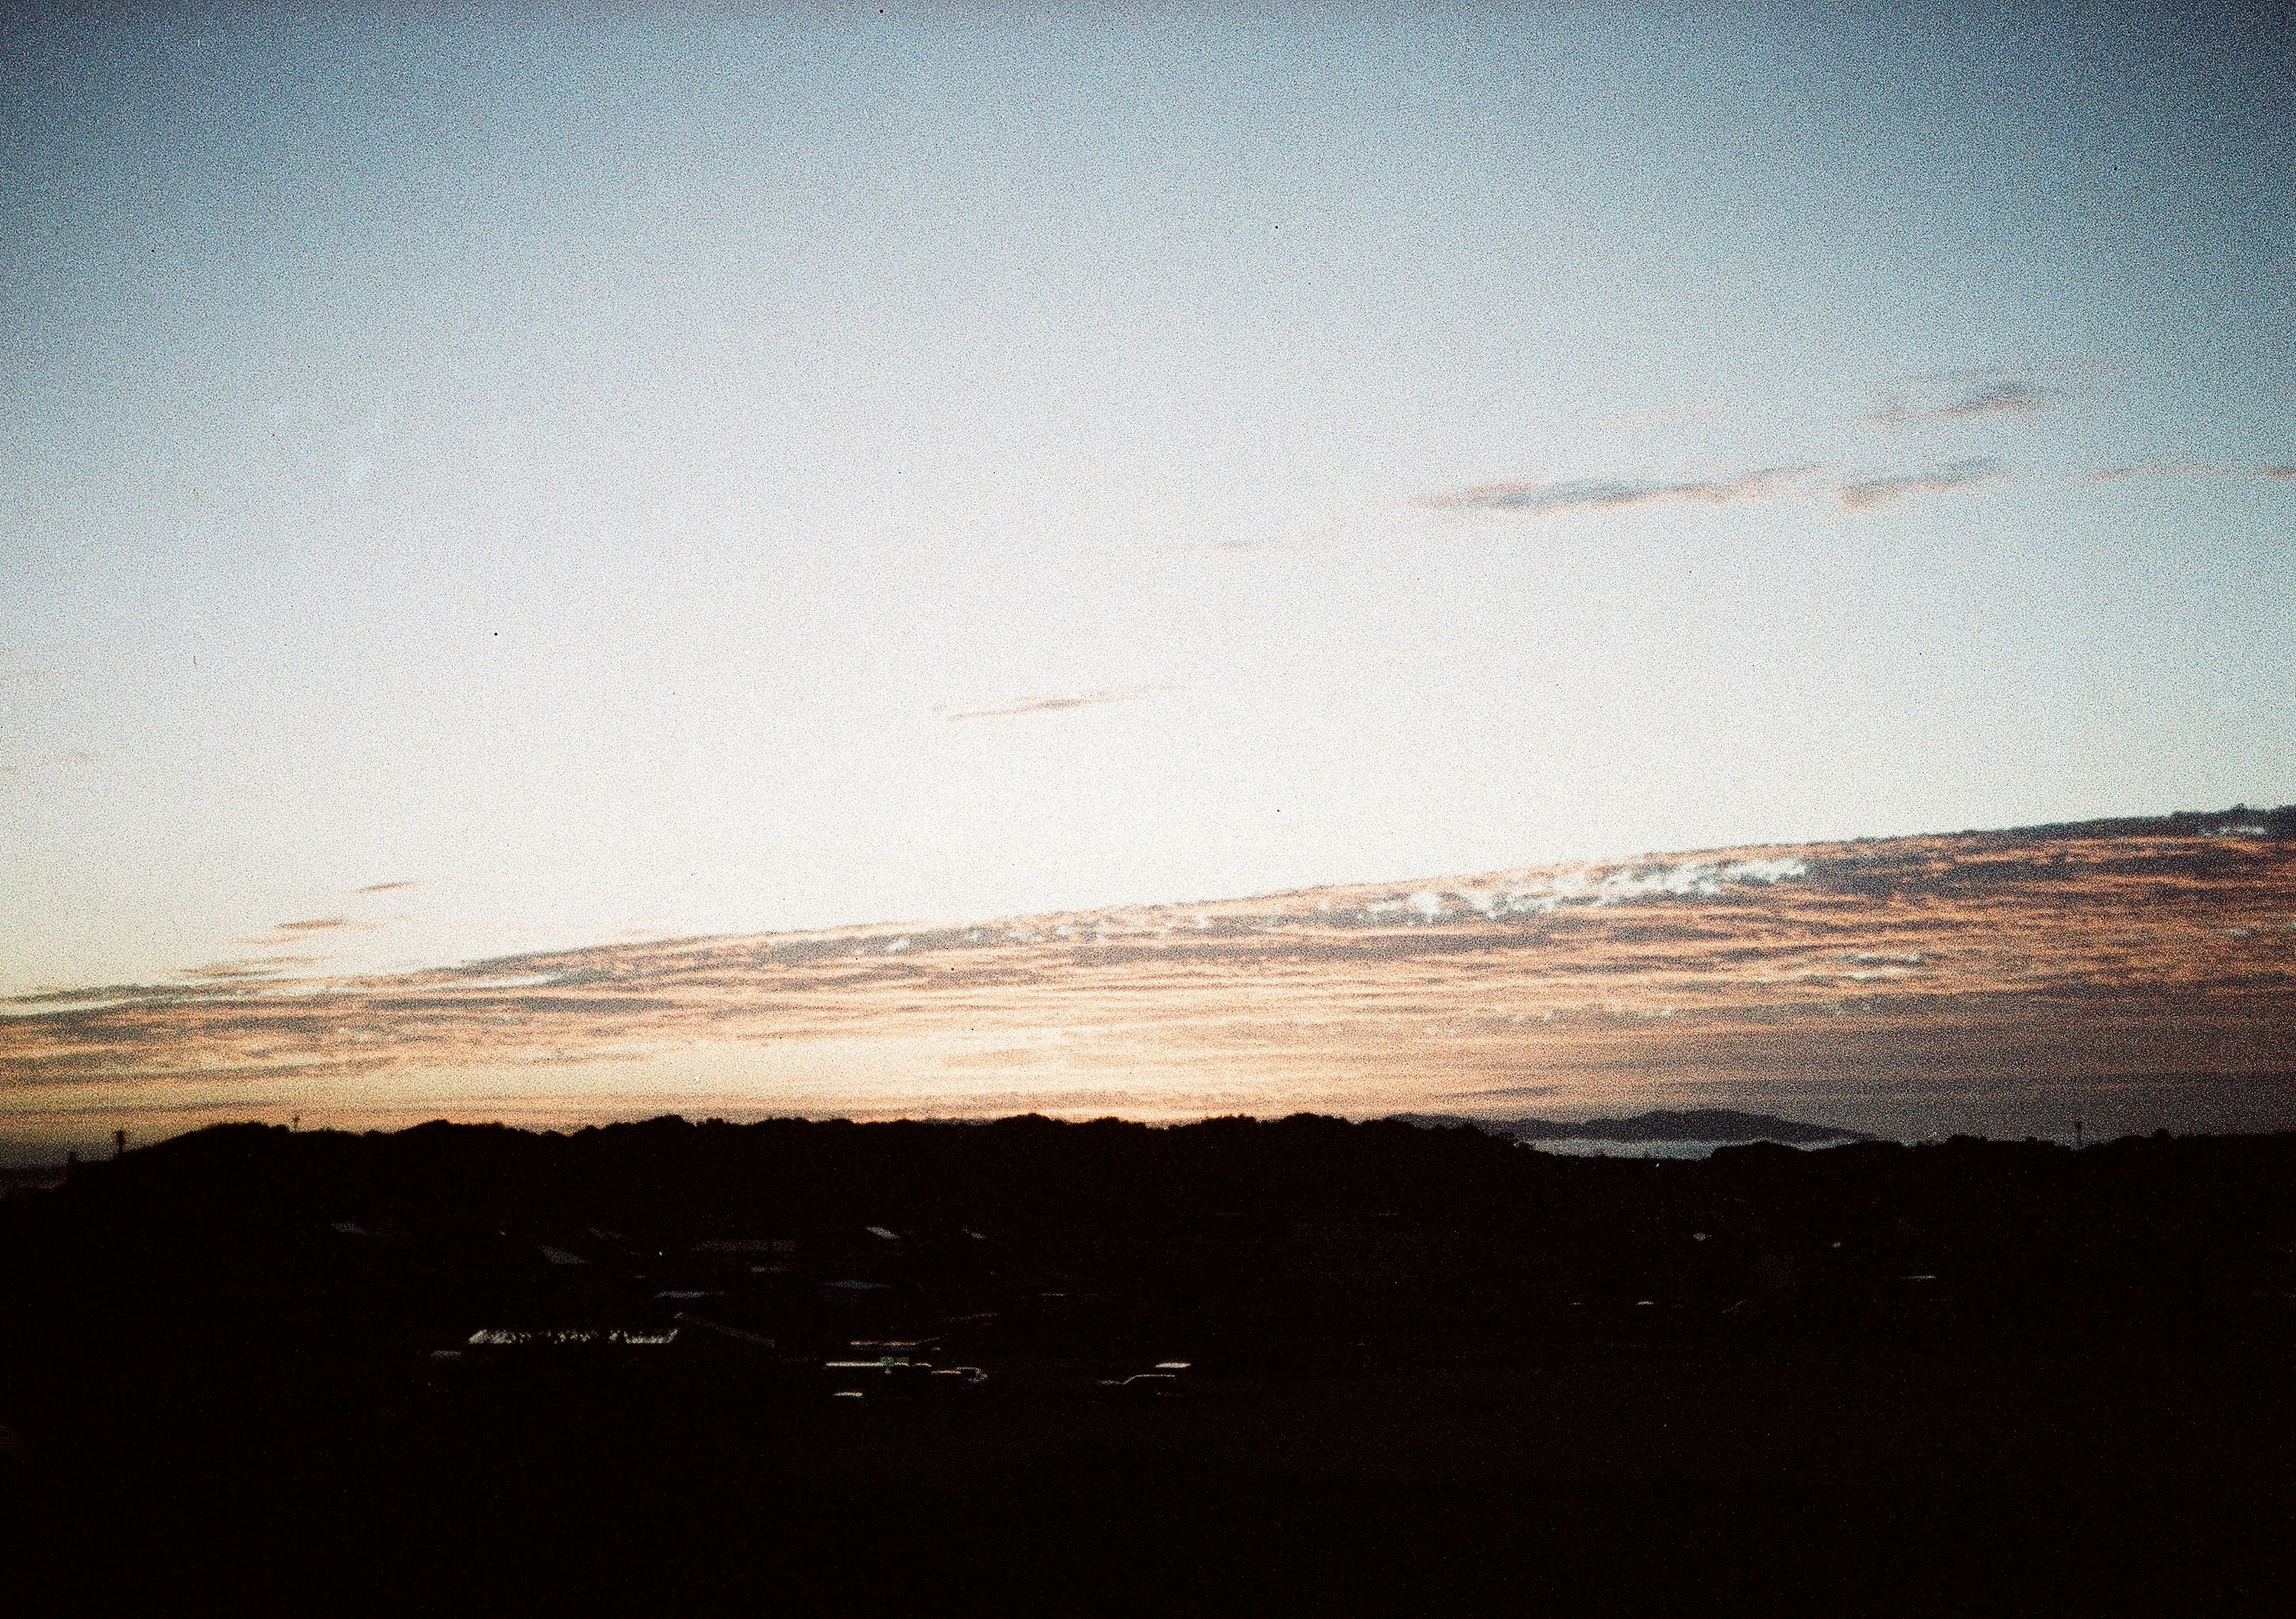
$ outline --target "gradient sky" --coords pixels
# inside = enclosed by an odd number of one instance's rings
[[[546,946],[1212,897],[1582,857],[2296,800],[2296,29],[2284,8],[1565,10],[1480,5],[1383,12],[848,8],[663,19],[545,11],[11,17],[0,42],[0,991],[438,966]]]

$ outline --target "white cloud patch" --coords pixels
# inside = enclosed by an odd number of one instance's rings
[[[1652,899],[1717,897],[1734,889],[1773,884],[1808,876],[1808,864],[1795,857],[1767,857],[1728,861],[1686,860],[1643,866],[1631,863],[1613,868],[1573,868],[1518,883],[1455,891],[1423,890],[1367,902],[1356,914],[1365,925],[1380,925],[1403,921],[1431,924],[1461,910],[1486,922],[1526,916],[1548,916],[1567,906],[1600,906]]]

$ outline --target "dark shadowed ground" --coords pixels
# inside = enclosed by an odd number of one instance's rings
[[[1796,1598],[1845,1611],[2271,1607],[2289,1594],[2296,1524],[2296,1137],[2144,1138],[2073,1151],[2036,1143],[1727,1148],[1704,1163],[1559,1159],[1478,1133],[1300,1118],[1276,1123],[692,1126],[671,1120],[559,1137],[446,1125],[367,1138],[230,1127],[177,1139],[0,1204],[0,1420],[19,1437],[5,1457],[11,1589],[30,1611],[388,1607],[400,1611],[903,1606],[1174,1609],[1240,1600],[1267,1608],[1770,1607]]]

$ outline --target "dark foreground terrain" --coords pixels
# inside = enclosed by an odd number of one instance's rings
[[[234,1126],[177,1139],[0,1202],[0,1392],[8,1611],[340,1610],[1060,1608],[1769,1608],[1794,1600],[1838,1611],[2272,1610],[2296,1590],[2296,1137],[2128,1139],[2078,1152],[2032,1142],[1728,1148],[1701,1163],[1555,1158],[1477,1131],[1304,1119],[1155,1129],[1121,1124],[636,1124],[562,1137],[441,1125],[367,1138]]]

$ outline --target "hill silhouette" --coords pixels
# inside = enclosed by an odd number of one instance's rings
[[[1741,1143],[1765,1140],[1788,1145],[1809,1145],[1871,1139],[1864,1132],[1803,1122],[1767,1114],[1725,1109],[1653,1110],[1626,1117],[1570,1122],[1529,1117],[1474,1120],[1448,1115],[1398,1114],[1395,1118],[1416,1124],[1456,1126],[1468,1124],[1523,1142],[1583,1140],[1626,1143],[1662,1142]]]

